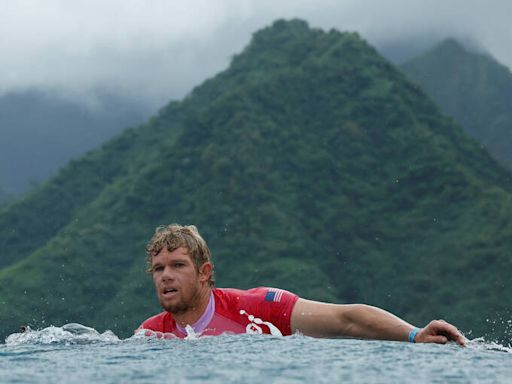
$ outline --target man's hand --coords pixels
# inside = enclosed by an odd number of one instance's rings
[[[417,343],[432,343],[445,344],[449,341],[455,341],[458,345],[465,346],[466,340],[456,327],[448,323],[443,320],[433,320],[425,327],[418,332],[413,340]]]

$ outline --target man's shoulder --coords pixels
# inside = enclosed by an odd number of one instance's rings
[[[236,298],[237,299],[244,297],[251,296],[264,295],[267,291],[271,290],[275,290],[275,288],[263,287],[257,287],[255,288],[246,289],[230,288],[213,288],[213,292],[215,296],[220,297]]]
[[[148,318],[139,326],[139,329],[147,329],[157,331],[163,331],[163,329],[165,323],[167,319],[168,321],[170,316],[171,316],[169,312],[165,311]]]
[[[256,301],[256,302],[269,303],[276,303],[291,298],[295,298],[296,295],[285,290],[277,288],[267,287],[257,287],[245,290],[232,288],[214,288],[213,290],[215,298],[222,303],[230,303],[227,305],[232,305],[235,303],[244,303]]]

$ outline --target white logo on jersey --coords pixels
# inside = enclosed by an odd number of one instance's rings
[[[264,321],[249,314],[244,310],[240,310],[240,315],[246,315],[251,323],[248,324],[246,328],[246,333],[251,334],[261,334],[263,333],[262,329],[259,325],[265,324],[269,328],[271,335],[278,336],[282,336],[281,331],[275,326],[272,323]]]

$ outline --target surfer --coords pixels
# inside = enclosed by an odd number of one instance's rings
[[[332,304],[307,300],[285,290],[263,287],[247,290],[214,288],[214,270],[210,250],[195,226],[173,225],[158,227],[147,246],[148,271],[152,276],[160,303],[165,311],[144,321],[138,329],[145,329],[147,335],[155,334],[159,337],[189,337],[197,335],[217,335],[223,333],[264,333],[278,335],[289,335],[297,332],[314,337],[345,337],[445,344],[451,340],[463,346],[466,340],[456,327],[442,320],[435,320],[422,328],[418,328],[382,309],[364,304]]]

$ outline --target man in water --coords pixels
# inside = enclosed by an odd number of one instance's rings
[[[147,246],[148,271],[152,275],[158,297],[165,311],[144,321],[138,329],[145,329],[148,336],[154,334],[160,337],[189,337],[197,335],[218,335],[224,333],[264,333],[278,335],[289,335],[297,332],[314,337],[346,337],[444,344],[451,340],[463,346],[466,340],[454,326],[442,320],[434,320],[425,327],[420,329],[379,308],[360,304],[339,305],[306,300],[284,290],[264,287],[247,290],[214,288],[214,276],[210,250],[194,226],[171,225],[158,228]]]

